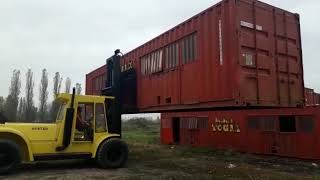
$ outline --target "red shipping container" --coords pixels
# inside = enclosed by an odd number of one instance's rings
[[[188,109],[199,109],[221,107],[248,107],[291,107],[302,106],[305,100],[304,95],[304,88],[301,41],[299,15],[272,6],[258,1],[250,0],[224,0],[139,47],[124,55],[121,61],[123,71],[133,68],[137,71],[137,106],[140,112],[151,112]],[[87,76],[87,95],[96,93],[93,82],[96,74],[92,73]]]
[[[320,105],[320,94],[318,93],[314,93],[314,104],[316,105]]]
[[[307,106],[315,104],[314,103],[314,90],[309,88],[305,88],[305,103]]]
[[[320,105],[320,94],[315,92],[314,91],[314,90],[309,88],[305,88],[305,98],[306,98],[305,102],[306,106],[311,106]]]
[[[86,75],[86,89],[85,93],[88,95],[101,95],[101,90],[105,88],[106,84],[106,66],[103,66],[93,71]]]
[[[193,146],[200,147],[211,147],[216,149],[229,150],[233,150],[250,153],[271,155],[310,159],[320,159],[320,133],[320,106],[315,107],[297,108],[287,108],[265,109],[210,111],[188,112],[170,112],[161,114],[161,142],[164,144],[172,144]]]

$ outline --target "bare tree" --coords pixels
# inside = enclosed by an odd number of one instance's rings
[[[58,72],[56,72],[54,77],[53,80],[53,93],[54,99],[51,105],[50,114],[50,120],[53,121],[54,121],[57,115],[59,109],[59,105],[57,101],[56,100],[57,97],[60,92],[61,87],[61,83],[63,79],[60,75],[60,73]]]
[[[42,75],[40,85],[39,103],[39,121],[44,122],[46,118],[47,109],[48,91],[48,74],[46,69],[43,69],[42,71]]]
[[[81,84],[80,83],[76,83],[76,94],[80,95],[82,90]]]
[[[61,87],[61,83],[63,79],[60,75],[60,73],[58,72],[56,72],[54,78],[54,84],[53,82],[54,87],[53,88],[54,98],[56,98],[60,92]]]
[[[21,97],[19,102],[17,116],[17,120],[20,121],[24,121],[25,117],[25,98],[23,98]]]
[[[14,121],[16,120],[19,97],[21,90],[21,89],[20,70],[14,70],[12,75],[11,82],[9,90],[9,93],[6,99],[6,101],[4,109],[4,113],[8,119],[10,121]]]
[[[1,96],[0,97],[0,113],[3,112],[4,112],[5,103],[5,99]]]
[[[65,82],[65,93],[69,93],[68,94],[70,93],[71,85],[71,80],[68,76]]]
[[[35,117],[35,113],[37,113],[33,110],[35,110],[33,98],[34,94],[33,92],[34,88],[34,82],[33,73],[30,68],[27,72],[26,75],[26,83],[25,90],[26,95],[25,100],[26,100],[25,107],[25,120],[29,122],[35,121],[35,119],[32,119]]]

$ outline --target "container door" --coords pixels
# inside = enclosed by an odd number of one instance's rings
[[[267,153],[268,154],[273,154],[277,153],[276,144],[276,139],[277,135],[276,128],[276,119],[278,119],[274,116],[268,116],[262,118],[262,132],[263,138],[262,138],[265,143],[264,144],[263,151]]]
[[[197,129],[189,129],[188,132],[188,141],[187,145],[198,145],[199,143],[199,130]]]
[[[296,117],[294,116],[279,116],[279,131],[277,139],[277,154],[284,156],[296,156],[297,152],[297,148],[298,144],[300,147],[300,142],[297,141],[297,134]]]
[[[172,119],[171,121],[170,117],[161,117],[161,142],[164,144],[173,144],[172,131]]]
[[[239,45],[239,63],[241,67],[240,72],[240,94],[245,103],[250,105],[277,106],[296,106],[302,103],[303,99],[303,79],[300,35],[299,18],[295,15],[272,7],[257,1],[241,1],[237,1],[239,26],[240,30]]]
[[[238,6],[238,20],[240,32],[239,43],[240,82],[240,95],[246,105],[257,106],[273,106],[277,105],[277,93],[275,65],[275,61],[273,55],[273,33],[272,11],[270,7],[262,4],[257,5],[258,2],[254,1],[237,1]]]
[[[173,143],[176,144],[180,144],[180,118],[173,118],[172,121],[172,127]]]
[[[302,50],[301,44],[299,16],[277,9],[273,10],[274,26],[274,35],[274,45],[275,49],[274,51],[274,55],[276,62],[277,81],[278,83],[277,92],[279,100],[279,104],[286,106],[293,106],[302,104],[304,97],[303,71],[302,64]]]
[[[272,116],[267,116],[263,117],[249,117],[248,122],[248,137],[249,141],[248,146],[249,151],[254,153],[273,154],[277,153],[276,146],[276,141],[277,137],[276,128],[275,121],[276,123],[276,117]]]
[[[261,142],[262,134],[260,128],[260,122],[259,118],[255,117],[249,117],[248,120],[247,124],[248,128],[247,138],[248,140],[247,147],[247,151],[250,153],[255,153],[260,154],[258,153],[263,153],[262,147],[261,146]]]
[[[298,130],[297,139],[298,144],[299,142],[297,149],[298,156],[304,158],[316,158],[316,143],[317,145],[316,137],[315,124],[314,117],[312,116],[300,116],[298,117],[297,118],[297,132]]]
[[[182,118],[180,132],[181,130],[181,144],[186,145],[199,145],[200,143],[200,124],[198,118],[192,117],[184,117],[186,118]]]

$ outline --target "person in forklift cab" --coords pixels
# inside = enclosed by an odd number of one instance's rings
[[[79,107],[77,109],[77,114],[76,125],[76,129],[79,131],[85,131],[85,130],[90,128],[90,124],[84,120],[84,117],[82,117],[82,109],[83,108]]]

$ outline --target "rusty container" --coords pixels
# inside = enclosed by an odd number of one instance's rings
[[[161,144],[171,144],[200,147],[210,147],[214,149],[229,150],[233,150],[250,153],[290,157],[299,158],[320,160],[320,154],[319,134],[320,130],[320,106],[312,106],[314,107],[294,108],[258,109],[236,110],[197,111],[193,112],[167,112],[161,114]]]
[[[140,112],[151,112],[193,109],[204,109],[220,107],[291,107],[302,106],[305,102],[302,57],[300,23],[299,15],[275,7],[259,1],[251,0],[224,0],[198,14],[148,42],[127,53],[121,58],[122,71],[133,68],[137,71],[137,107]],[[87,94],[97,93],[94,81],[93,72],[87,75]]]
[[[91,72],[86,75],[86,82],[85,93],[88,95],[101,95],[101,91],[106,87],[106,67],[105,65]]]
[[[314,90],[309,88],[305,88],[305,105],[308,106],[313,106],[320,105],[320,94],[315,92]]]
[[[320,105],[320,94],[319,93],[315,93],[315,105]]]

